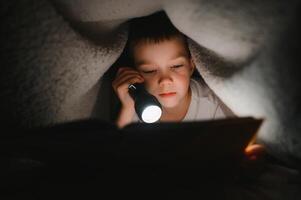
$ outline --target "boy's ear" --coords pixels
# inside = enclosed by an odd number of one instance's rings
[[[191,68],[190,77],[192,75],[196,68],[193,58],[190,59],[190,64]]]

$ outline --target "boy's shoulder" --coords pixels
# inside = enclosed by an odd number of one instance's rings
[[[208,102],[207,107],[220,107],[225,116],[234,117],[235,115],[233,111],[227,106],[226,106],[220,98],[215,94],[213,90],[211,90],[204,80],[200,79],[196,79],[194,78],[190,80],[190,85],[192,93],[192,98],[194,98],[194,101],[200,101],[201,98],[206,99],[205,102]]]
[[[213,92],[205,82],[205,81],[199,78],[191,78],[190,81],[190,86],[193,98],[210,98],[208,99],[213,100],[216,98],[214,98],[215,96]]]

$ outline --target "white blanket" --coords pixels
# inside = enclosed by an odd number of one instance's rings
[[[97,96],[103,74],[116,60],[123,50],[127,37],[127,26],[125,22],[131,18],[147,15],[164,9],[176,27],[190,38],[190,47],[198,69],[211,89],[239,116],[252,116],[266,119],[259,133],[259,139],[267,145],[270,152],[283,160],[290,161],[301,157],[301,148],[300,71],[300,29],[300,16],[297,12],[301,5],[296,1],[285,1],[277,0],[271,1],[209,0],[161,0],[117,0],[113,1],[105,0],[30,0],[18,1],[0,2],[2,19],[1,38],[1,88],[0,92],[2,113],[9,120],[27,127],[53,124],[66,121],[89,118],[97,104]]]

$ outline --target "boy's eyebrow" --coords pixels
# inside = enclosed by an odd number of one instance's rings
[[[171,60],[175,60],[181,58],[185,58],[183,59],[187,58],[187,55],[183,54],[184,53],[180,53],[170,59]],[[141,60],[137,62],[136,65],[138,66],[150,64],[151,63],[144,60]]]
[[[171,59],[171,60],[175,60],[181,58],[185,58],[183,59],[187,58],[187,55],[180,53],[182,54],[179,54]]]
[[[141,60],[137,62],[136,65],[139,66],[148,64],[150,64],[144,61],[145,60]]]
[[[180,51],[175,55],[175,56],[170,59],[173,60],[180,58],[187,58],[188,56],[186,52]]]

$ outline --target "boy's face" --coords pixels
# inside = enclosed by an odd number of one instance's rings
[[[175,37],[158,43],[153,43],[139,42],[134,48],[133,54],[136,68],[145,79],[145,86],[148,91],[157,98],[163,107],[172,108],[183,103],[189,99],[190,92],[189,88],[190,82],[190,78],[194,69],[194,65],[185,46],[183,39]]]

